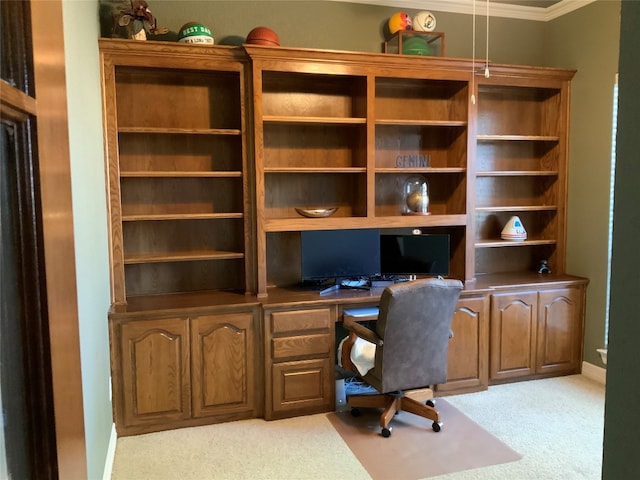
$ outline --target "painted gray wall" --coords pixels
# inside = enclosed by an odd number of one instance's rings
[[[76,274],[85,433],[88,478],[94,480],[102,478],[113,424],[110,395],[110,365],[107,314],[110,304],[109,264],[102,126],[102,112],[99,59],[97,41],[100,31],[95,2],[62,0],[63,12],[71,174],[76,262]]]
[[[601,360],[595,349],[603,347],[606,309],[608,230],[610,200],[609,196],[611,169],[611,132],[613,108],[613,89],[618,66],[620,27],[620,0],[595,2],[548,23],[547,61],[552,65],[578,69],[572,83],[568,209],[568,226],[567,271],[590,279],[588,290],[584,348],[584,360],[592,364],[602,366]],[[595,36],[594,29],[588,25],[599,25]]]
[[[388,18],[399,8],[353,3],[325,1],[223,1],[203,2],[196,0],[150,2],[152,11],[160,26],[168,28],[175,34],[185,22],[197,20],[212,29],[216,43],[227,44],[241,44],[250,30],[259,25],[269,26],[277,32],[282,46],[372,52],[382,52]],[[545,61],[544,42],[544,23],[531,21],[500,18],[490,18],[490,58],[496,62],[506,63],[540,65]],[[472,16],[433,11],[437,19],[437,30],[446,34],[446,57],[472,57]],[[486,17],[478,16],[476,22],[478,43],[476,52],[478,57],[485,57]],[[411,16],[418,12],[414,9],[406,9]]]
[[[640,233],[640,169],[639,153],[640,149],[640,97],[636,88],[640,83],[640,29],[640,2],[624,0],[622,4],[622,20],[620,40],[620,55],[619,106],[615,186],[615,211],[614,218],[610,326],[605,415],[603,472],[604,480],[612,480],[636,478],[640,469],[640,457],[637,452],[640,441],[640,416],[637,408],[640,403],[640,358],[638,354],[638,340],[640,336],[640,319],[637,306],[637,299],[640,286],[640,257],[637,246]]]

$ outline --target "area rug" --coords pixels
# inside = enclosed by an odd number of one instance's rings
[[[442,430],[437,433],[432,430],[431,421],[406,412],[400,412],[392,421],[392,435],[387,439],[380,435],[379,412],[371,409],[361,409],[362,414],[358,417],[352,416],[349,411],[333,412],[326,415],[333,426],[374,480],[415,480],[492,465],[516,461],[522,458],[520,455],[443,399],[437,399],[437,406],[443,422]]]

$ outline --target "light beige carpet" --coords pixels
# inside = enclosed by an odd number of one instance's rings
[[[395,416],[392,422],[392,435],[387,439],[380,435],[379,412],[369,409],[362,409],[362,415],[358,417],[352,416],[349,411],[328,413],[327,417],[349,447],[374,480],[415,480],[444,474],[520,460],[520,455],[443,399],[438,399],[437,404],[444,426],[438,434],[431,429],[431,421],[403,411]]]
[[[112,469],[111,480],[371,480],[371,476],[352,452],[324,413],[275,421],[254,419],[119,438]],[[601,474],[605,387],[581,375],[492,386],[487,391],[446,397],[447,402],[523,456],[521,460],[454,472],[439,476],[437,480],[600,480]],[[450,419],[445,417],[444,429],[439,433],[424,431],[424,437],[438,437],[452,428]],[[407,464],[390,478],[400,478]],[[399,431],[396,426],[390,440],[379,437],[381,441],[391,440]]]

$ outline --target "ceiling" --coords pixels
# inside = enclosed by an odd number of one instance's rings
[[[354,3],[363,3],[382,6],[421,10],[430,10],[438,12],[444,12],[472,14],[474,9],[474,2],[477,14],[482,15],[486,12],[486,8],[488,4],[490,17],[502,17],[540,21],[549,21],[589,4],[597,0],[332,0]]]

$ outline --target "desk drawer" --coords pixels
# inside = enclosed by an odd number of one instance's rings
[[[310,309],[290,311],[280,311],[271,313],[271,328],[273,334],[287,333],[304,330],[321,329],[330,329],[332,323],[331,312],[330,308],[323,308],[319,309]]]
[[[322,355],[328,355],[332,346],[331,340],[329,334],[310,334],[291,337],[274,338],[272,341],[272,356],[274,360],[299,356]]]

